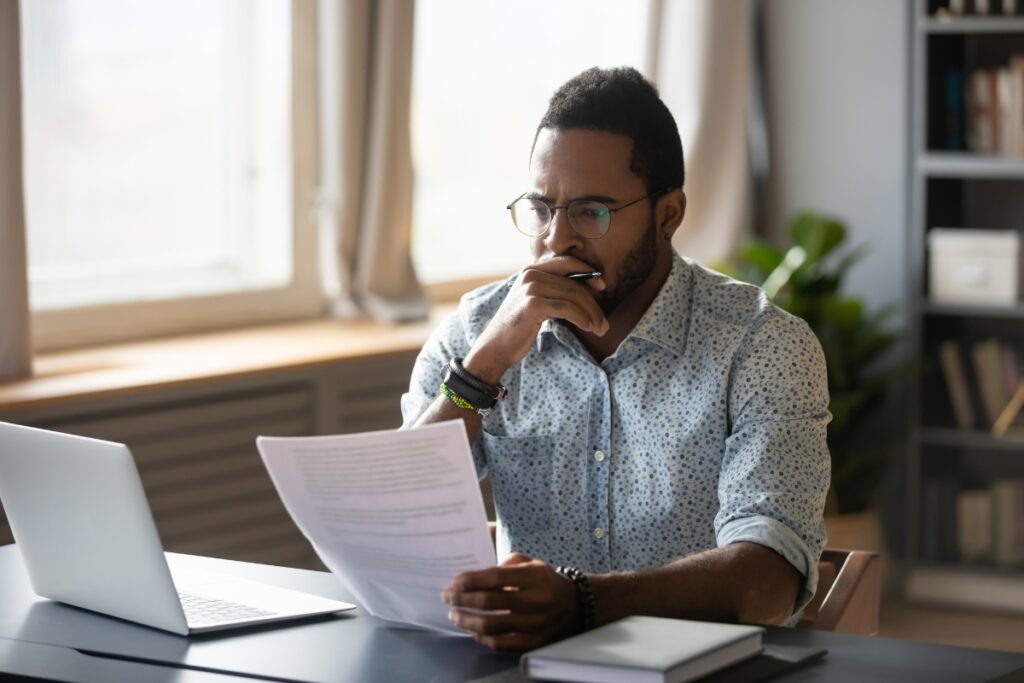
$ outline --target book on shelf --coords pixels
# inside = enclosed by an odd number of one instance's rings
[[[991,557],[993,545],[992,540],[992,507],[990,491],[983,489],[959,491],[956,500],[956,512],[957,518],[956,535],[960,561],[967,563],[986,563]]]
[[[1024,430],[1024,417],[1021,408],[1024,403],[1024,394],[1022,390],[1020,352],[1012,345],[993,338],[971,343],[969,349],[970,363],[965,365],[963,345],[955,339],[948,339],[940,343],[937,349],[939,363],[956,426],[960,429],[969,430],[981,425],[998,437],[1008,433],[1018,434]]]
[[[991,511],[992,515],[992,560],[997,566],[1012,567],[1024,567],[1024,479],[996,479],[990,486]]]
[[[958,492],[956,500],[956,536],[960,562],[972,564],[984,563],[1002,567],[1024,567],[1024,479],[1017,478],[1013,479],[1000,478],[992,481],[986,489],[971,489]]]
[[[1003,376],[1003,367],[1002,348],[998,339],[991,338],[972,344],[971,353],[975,375],[985,417],[986,425],[990,426],[994,424],[1009,401],[1009,397],[1005,391],[1006,382]]]
[[[529,652],[521,658],[521,670],[527,677],[558,681],[616,682],[625,680],[656,683],[680,683],[697,679],[761,654],[763,628],[755,626],[692,621],[644,616],[631,616]]]
[[[958,427],[967,430],[972,429],[975,424],[974,414],[969,395],[969,388],[967,378],[961,358],[960,345],[956,340],[949,339],[941,343],[938,348],[938,353],[942,371],[952,406],[954,418]]]
[[[966,77],[966,88],[961,96],[965,103],[967,126],[966,142],[968,150],[978,154],[1012,156],[1017,157],[1024,156],[1024,55],[1013,55],[1005,66],[973,70]],[[956,130],[957,112],[961,104],[951,104],[954,96],[950,91],[958,77],[947,74],[946,86],[947,130],[947,144],[955,143],[947,149],[960,149]]]

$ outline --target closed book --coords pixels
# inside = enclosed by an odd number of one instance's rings
[[[938,353],[942,370],[956,423],[960,429],[971,429],[974,425],[974,413],[970,401],[968,385],[961,355],[959,344],[954,340],[947,340],[939,345]]]
[[[987,562],[992,556],[992,512],[991,497],[988,490],[966,490],[957,494],[957,535],[959,551],[961,561],[968,563]]]
[[[757,655],[762,651],[763,627],[713,623],[643,616],[631,616],[527,653],[520,659],[523,675],[544,680],[598,683],[616,683],[627,680],[642,683],[680,683],[697,679]]]
[[[991,338],[971,345],[971,353],[979,389],[986,418],[987,426],[991,427],[997,420],[1009,401],[1009,397],[1005,394],[1005,379],[1003,373],[1003,364],[1001,347],[998,340]]]
[[[1019,154],[1020,141],[1019,136],[1019,123],[1016,100],[1017,94],[1013,74],[1009,68],[996,69],[997,127],[998,153],[1005,156],[1015,156]]]
[[[968,88],[969,132],[968,146],[971,151],[981,154],[993,154],[997,148],[996,137],[997,133],[997,105],[996,101],[995,72],[991,70],[975,70],[970,76]]]
[[[1016,567],[1024,565],[1024,479],[997,479],[990,485],[992,513],[993,560],[997,566]]]

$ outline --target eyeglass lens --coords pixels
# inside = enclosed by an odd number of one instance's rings
[[[570,225],[579,235],[590,238],[602,237],[607,231],[610,223],[611,213],[609,207],[600,202],[588,200],[570,202],[567,211]],[[546,232],[552,220],[553,213],[551,208],[541,200],[523,197],[512,205],[512,217],[515,225],[519,231],[529,236],[538,236]]]

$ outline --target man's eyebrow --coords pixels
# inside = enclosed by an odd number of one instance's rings
[[[569,202],[576,201],[596,201],[608,204],[616,204],[622,201],[606,195],[592,194],[588,194],[572,198]],[[550,198],[538,192],[529,192],[524,196],[529,199],[538,200],[550,204],[554,203]]]

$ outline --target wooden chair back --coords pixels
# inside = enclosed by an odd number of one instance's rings
[[[817,591],[802,615],[799,626],[808,628],[865,635],[876,635],[878,631],[881,579],[878,553],[856,550],[824,549],[819,565],[819,579]]]

